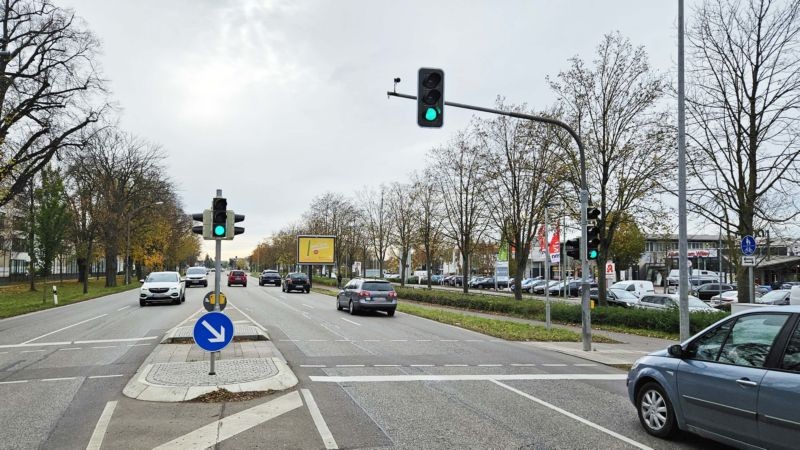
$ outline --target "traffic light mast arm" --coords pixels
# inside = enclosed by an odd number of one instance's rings
[[[587,255],[587,224],[588,188],[586,174],[586,166],[584,146],[578,134],[566,123],[557,119],[514,112],[500,110],[453,102],[444,101],[444,105],[458,108],[471,110],[545,123],[559,127],[567,131],[576,142],[579,152],[580,178],[580,202],[581,218],[580,222],[581,234],[580,247],[582,279],[581,283],[582,289],[582,345],[584,351],[591,351],[591,335],[589,301],[589,290],[588,273],[589,269]],[[387,96],[417,100],[416,96],[387,91]]]

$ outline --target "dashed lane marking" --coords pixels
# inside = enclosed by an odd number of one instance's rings
[[[588,381],[623,381],[627,378],[627,374],[467,374],[445,375],[421,374],[410,375],[406,374],[403,375],[367,375],[345,376],[309,376],[310,380],[315,382],[344,383],[397,382],[422,381],[487,381],[504,380],[553,381],[575,380]]]
[[[362,325],[358,323],[351,320],[345,318],[341,318],[341,320],[345,321],[352,324],[359,326],[361,326]]]
[[[113,378],[122,377],[125,375],[121,374],[115,374],[113,375],[101,375],[89,376],[88,379],[96,379]]]
[[[326,449],[338,449],[338,446],[319,409],[309,389],[301,389],[302,394],[319,434],[322,439]]]
[[[41,379],[41,381],[45,382],[62,381],[73,380],[77,378],[75,377],[61,377],[59,378],[51,378]]]
[[[86,449],[89,450],[98,450],[100,449],[112,416],[117,404],[117,401],[109,401],[105,406],[97,423]]]

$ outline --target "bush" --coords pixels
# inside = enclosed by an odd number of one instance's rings
[[[328,286],[335,287],[337,286],[337,282],[336,278],[331,278],[324,276],[320,276],[312,278],[312,284],[318,284]],[[344,286],[349,280],[349,278],[345,278],[343,277],[341,281],[341,285]]]
[[[515,300],[510,298],[478,294],[464,294],[460,292],[394,287],[401,299],[479,311],[505,314],[535,320],[545,320],[545,302],[534,299]],[[643,309],[612,307],[597,307],[592,312],[592,324],[599,325],[620,326],[671,333],[679,333],[679,315],[677,311],[662,311]],[[551,317],[553,321],[572,324],[581,324],[581,306],[559,302],[551,302]],[[693,334],[727,316],[726,311],[717,313],[695,313],[691,315],[690,329]]]

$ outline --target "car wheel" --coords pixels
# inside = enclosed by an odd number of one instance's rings
[[[666,438],[674,434],[676,430],[676,421],[672,404],[661,386],[655,382],[649,382],[640,388],[637,394],[637,405],[638,415],[641,423],[647,433],[660,438]]]
[[[348,310],[349,314],[352,315],[356,315],[356,311],[353,302],[351,301],[353,300],[349,301]]]
[[[181,304],[181,300],[180,298],[176,298],[172,303],[176,305],[180,305]]]
[[[395,314],[395,309],[392,309],[387,311],[387,315],[390,317],[393,317]]]
[[[310,293],[310,288],[306,288],[305,291],[306,294]]]
[[[227,287],[230,287],[232,285],[229,283],[227,283]]]
[[[337,311],[341,311],[343,309],[340,303],[338,297],[336,300],[336,307]]]
[[[140,298],[139,303],[140,307],[145,307],[147,303],[146,302],[145,300],[141,300]]]

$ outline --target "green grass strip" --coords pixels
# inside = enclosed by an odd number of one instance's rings
[[[118,286],[109,288],[104,286],[105,282],[104,278],[89,280],[89,293],[83,295],[83,285],[75,280],[43,284],[39,283],[35,284],[37,291],[30,291],[27,283],[0,287],[0,318],[4,318],[75,303],[116,293],[139,288],[139,282],[135,281],[127,286],[123,285],[123,277],[117,279]],[[52,286],[57,286],[58,292],[58,305],[54,305],[53,301]]]

